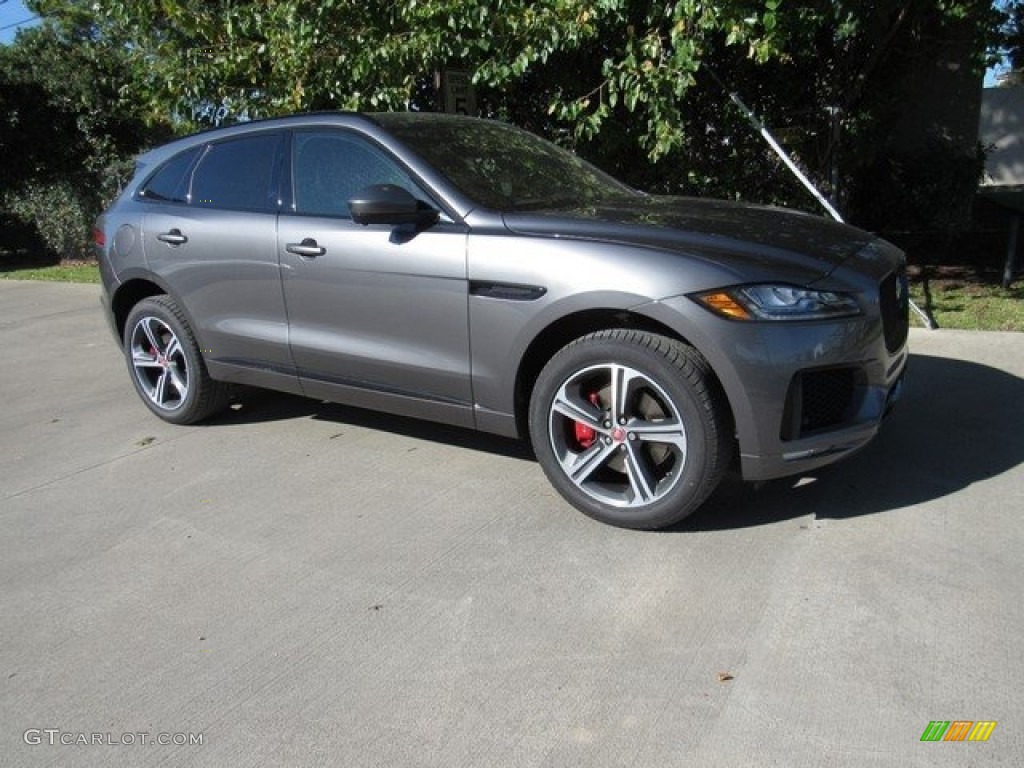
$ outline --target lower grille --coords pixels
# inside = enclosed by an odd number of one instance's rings
[[[857,368],[838,368],[813,371],[805,371],[795,375],[790,385],[785,407],[781,435],[782,440],[794,440],[814,431],[842,424],[853,416],[855,396],[859,372]]]
[[[909,325],[909,293],[905,266],[900,268],[887,276],[881,283],[879,298],[884,337],[887,350],[893,352],[899,349],[907,340]]]

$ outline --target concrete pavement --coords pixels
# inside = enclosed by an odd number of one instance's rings
[[[861,454],[821,473],[754,488],[729,480],[697,515],[672,532],[639,534],[597,524],[563,504],[523,448],[501,439],[295,398],[246,393],[235,408],[209,425],[183,428],[162,424],[138,401],[98,308],[98,287],[0,281],[0,766],[897,766],[1024,765],[1024,567],[1024,335],[914,331],[908,392],[879,439]],[[931,720],[998,721],[986,743],[921,743],[923,730]]]

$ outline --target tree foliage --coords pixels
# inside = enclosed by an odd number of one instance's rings
[[[871,226],[888,227],[880,185],[904,178],[918,160],[908,156],[907,117],[929,61],[980,73],[1016,1],[994,9],[989,0],[667,0],[655,3],[632,0],[143,0],[33,0],[28,4],[47,20],[39,34],[24,34],[0,57],[6,137],[20,148],[4,154],[17,158],[0,181],[9,190],[14,177],[91,173],[88,191],[111,185],[117,176],[100,170],[156,138],[140,122],[185,132],[220,122],[317,109],[387,110],[436,108],[435,75],[451,68],[471,73],[482,114],[507,119],[569,146],[635,185],[658,192],[708,194],[769,202],[809,204],[808,198],[729,102],[727,91],[736,89],[821,183],[839,182],[856,219]],[[972,152],[932,130],[922,131],[919,155],[927,163]],[[55,160],[25,137],[34,133],[62,146]],[[44,91],[46,103],[34,106],[17,89]],[[947,181],[935,177],[928,185],[940,195]],[[962,162],[955,183],[970,176]]]
[[[469,69],[480,88],[502,89],[546,68],[554,58],[585,52],[596,57],[596,72],[584,90],[557,88],[548,94],[546,108],[553,117],[570,125],[576,135],[593,136],[620,102],[645,127],[638,137],[653,157],[685,142],[679,105],[708,49],[722,40],[763,62],[781,54],[779,0],[680,0],[664,3],[640,3],[623,0],[414,0],[218,0],[38,0],[37,7],[47,16],[90,18],[97,35],[127,44],[144,78],[144,94],[151,112],[165,117],[169,106],[187,122],[195,122],[195,108],[211,103],[253,117],[329,107],[355,110],[407,108],[434,71],[455,65]]]
[[[137,109],[133,109],[122,93],[130,81],[125,54],[97,40],[83,39],[49,24],[21,32],[15,45],[0,46],[0,157],[0,214],[35,227],[50,250],[66,257],[86,255],[88,247],[88,224],[103,204],[109,201],[132,170],[131,157],[154,136]]]
[[[1007,68],[1001,82],[1006,85],[1020,85],[1024,80],[1024,2],[1008,2],[1001,7],[1005,15],[1005,20],[1002,30],[1003,35],[1002,62]]]

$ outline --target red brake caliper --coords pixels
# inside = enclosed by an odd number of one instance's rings
[[[574,436],[577,443],[582,450],[590,449],[597,437],[596,431],[588,425],[582,422],[576,421],[574,424]],[[588,397],[589,402],[596,406],[601,407],[600,398],[598,392],[591,392]]]

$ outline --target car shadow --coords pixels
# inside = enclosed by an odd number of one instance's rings
[[[998,369],[966,361],[921,355],[911,355],[905,394],[875,440],[858,454],[824,469],[755,486],[730,476],[699,510],[674,528],[679,531],[709,531],[757,526],[810,515],[837,520],[890,511],[934,500],[1008,471],[1024,463],[1024,380]]]
[[[534,461],[534,456],[527,442],[453,426],[362,409],[325,401],[248,387],[237,387],[233,389],[231,407],[211,420],[209,424],[241,424],[307,418],[390,433],[526,461]]]
[[[890,511],[940,498],[1024,464],[1024,380],[998,369],[966,361],[912,354],[905,394],[875,440],[858,454],[822,470],[756,485],[743,482],[734,471],[700,509],[670,531],[714,531],[759,526],[802,517],[842,519]],[[459,428],[262,390],[238,388],[231,408],[210,424],[245,424],[305,417],[411,437],[525,461],[536,461],[528,443]]]

